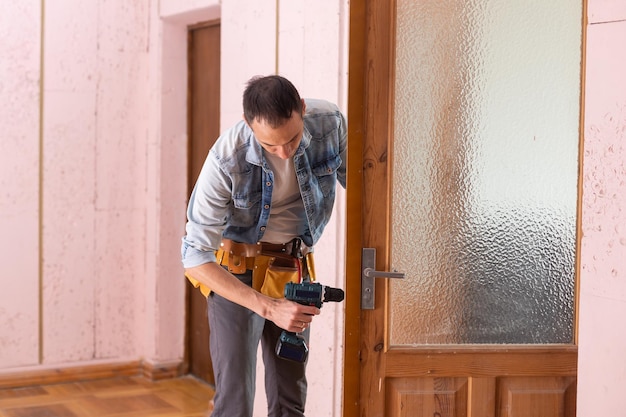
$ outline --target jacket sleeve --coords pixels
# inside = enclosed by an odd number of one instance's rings
[[[187,215],[186,234],[183,238],[181,251],[183,266],[187,268],[196,266],[209,262],[215,262],[215,252],[219,247],[222,237],[222,233],[227,223],[229,216],[229,209],[231,202],[231,180],[219,166],[219,160],[216,154],[212,149],[208,155],[194,188],[188,204]]]
[[[345,190],[346,187],[347,158],[347,151],[348,153],[347,144],[348,139],[347,136],[347,123],[345,115],[341,112],[339,112],[340,118],[339,116],[340,125],[338,129],[340,157],[342,161],[341,165],[338,170],[337,177],[340,184]]]

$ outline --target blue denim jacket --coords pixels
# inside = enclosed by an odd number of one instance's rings
[[[187,268],[215,261],[214,251],[219,247],[222,237],[245,243],[255,243],[262,240],[269,218],[273,186],[273,174],[263,155],[262,148],[249,127],[243,120],[220,136],[208,154],[191,196],[188,207],[186,233],[181,248],[183,265]],[[334,104],[321,100],[306,99],[303,138],[293,158],[308,223],[301,240],[308,246],[312,246],[317,242],[330,218],[335,200],[335,188],[337,180],[345,188],[346,176],[347,127],[345,117]]]

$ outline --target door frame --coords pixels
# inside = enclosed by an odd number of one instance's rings
[[[391,48],[392,44],[390,25],[393,0],[388,6],[381,2],[366,0],[351,0],[350,5],[348,103],[348,135],[349,139],[347,187],[349,191],[346,202],[347,215],[346,222],[346,240],[353,243],[346,246],[346,293],[359,295],[361,292],[361,251],[366,241],[374,243],[376,239],[369,239],[364,236],[362,206],[365,192],[363,178],[367,163],[364,159],[364,150],[365,132],[369,132],[373,135],[381,134],[389,138],[389,112],[383,108],[390,103]],[[343,416],[356,417],[360,415],[361,367],[361,345],[362,319],[381,329],[371,312],[365,312],[360,309],[360,296],[346,297],[345,314],[345,338]],[[371,202],[378,205],[381,215],[388,219],[386,203],[387,195]],[[387,265],[385,252],[377,251],[376,265],[380,267]],[[376,304],[380,303],[380,298],[383,294],[380,280],[376,281]],[[373,180],[388,181],[388,168],[379,172],[378,179],[375,175]],[[383,232],[382,238],[386,240],[385,231],[367,229],[370,236]],[[378,113],[370,112],[369,108],[382,106],[384,111]],[[388,80],[388,82],[372,82],[373,79],[380,80]]]
[[[374,182],[386,182],[390,181],[387,150],[391,126],[389,108],[392,102],[392,70],[394,38],[392,34],[395,4],[394,0],[350,0],[348,107],[348,135],[349,139],[347,187],[350,191],[346,201],[347,216],[346,223],[346,237],[349,244],[346,248],[346,292],[357,296],[346,297],[345,314],[345,339],[343,415],[347,417],[356,417],[361,415],[360,393],[362,388],[361,372],[362,348],[361,344],[362,332],[371,329],[379,333],[383,332],[385,324],[380,322],[380,316],[371,311],[362,311],[360,307],[361,279],[361,251],[363,247],[386,247],[389,214],[387,207],[388,195],[366,200],[371,206],[366,209],[377,212],[385,221],[365,229],[362,206],[367,194],[364,178]],[[379,150],[364,150],[366,133],[375,137],[387,138],[382,145],[385,149]],[[380,305],[386,293],[385,280],[376,280],[375,305]],[[388,269],[388,254],[378,249],[376,259],[378,269]],[[369,162],[364,155],[370,155],[375,159]],[[376,348],[384,349],[384,344]]]

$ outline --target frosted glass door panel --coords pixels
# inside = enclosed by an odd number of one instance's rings
[[[457,344],[520,344],[573,343],[574,321],[575,243],[578,171],[582,13],[582,2],[569,0],[499,1],[471,0],[398,0],[394,126],[391,264],[395,270],[407,272],[407,279],[390,281],[390,341],[392,345]]]

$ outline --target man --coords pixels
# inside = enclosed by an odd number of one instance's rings
[[[189,202],[186,235],[183,239],[182,255],[186,276],[207,295],[209,323],[211,329],[210,348],[216,383],[212,417],[252,417],[255,386],[256,354],[259,341],[262,346],[269,417],[304,416],[306,393],[305,363],[290,361],[276,356],[275,347],[282,330],[301,334],[308,343],[310,322],[321,311],[314,306],[305,306],[280,297],[285,281],[313,280],[312,249],[331,217],[337,180],[345,189],[347,130],[345,118],[335,105],[322,100],[303,100],[291,82],[280,76],[253,77],[247,84],[243,97],[244,119],[222,134],[209,152]]]

